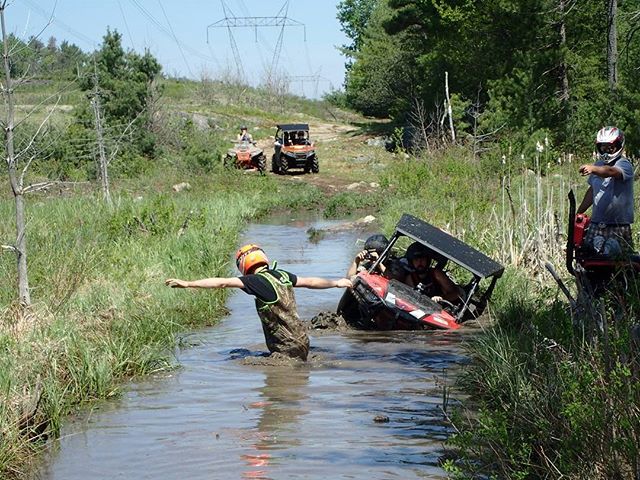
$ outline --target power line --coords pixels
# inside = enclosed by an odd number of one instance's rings
[[[192,77],[194,76],[183,50],[180,43],[177,38],[164,8],[160,0],[157,1],[162,11],[166,21],[168,25],[173,38],[177,45],[183,59],[186,65],[187,69]]]
[[[130,39],[132,47],[135,51],[135,44],[130,30],[128,24],[124,11],[121,4],[120,0],[118,0],[118,4],[123,20],[126,29]]]
[[[59,20],[54,16],[48,13],[41,7],[31,0],[22,0],[29,5],[38,13],[49,21],[50,21],[77,38],[83,41],[91,46],[95,48],[97,44],[94,40],[79,32],[60,20]]]
[[[217,64],[217,59],[212,56],[208,56],[200,52],[186,44],[172,34],[172,32],[165,27],[149,12],[140,4],[138,0],[132,0],[133,3],[144,16],[150,21],[164,34],[170,38],[175,41],[186,51],[197,57],[198,57],[206,61],[214,60]]]

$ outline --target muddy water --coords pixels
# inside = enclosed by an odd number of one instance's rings
[[[51,446],[50,460],[36,477],[42,479],[302,479],[381,479],[446,478],[437,461],[448,433],[441,414],[443,370],[452,371],[465,360],[459,349],[459,335],[428,332],[360,332],[311,334],[313,362],[291,366],[248,365],[246,361],[267,351],[251,297],[239,291],[228,301],[231,314],[215,327],[190,334],[185,339],[196,346],[178,352],[179,370],[130,385],[122,398],[67,421],[60,440]],[[295,273],[331,277],[343,274],[358,247],[354,240],[367,234],[360,232],[339,233],[314,244],[307,242],[308,226],[325,227],[326,223],[289,221],[285,224],[254,225],[245,233],[246,240],[260,242],[279,266]],[[301,317],[308,319],[319,311],[334,309],[342,292],[338,290],[296,290]]]

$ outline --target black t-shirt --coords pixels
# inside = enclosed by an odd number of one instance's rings
[[[255,274],[251,274],[239,277],[244,286],[243,291],[248,294],[253,295],[265,303],[273,302],[277,300],[277,295],[273,287],[269,281],[261,275]],[[265,270],[280,280],[282,277],[281,272],[286,273],[293,286],[295,286],[297,282],[297,276],[287,271],[279,270]]]

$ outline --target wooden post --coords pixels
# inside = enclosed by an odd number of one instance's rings
[[[452,142],[455,143],[456,139],[452,115],[452,108],[450,98],[448,80],[448,72],[445,72],[445,89],[447,104],[447,108],[449,120],[450,129]]]

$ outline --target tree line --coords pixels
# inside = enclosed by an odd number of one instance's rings
[[[448,79],[455,127],[463,137],[489,135],[494,139],[520,149],[545,137],[559,147],[574,152],[592,146],[594,132],[604,124],[616,124],[628,133],[628,148],[637,155],[640,137],[637,120],[640,112],[640,44],[637,37],[640,24],[640,0],[343,0],[338,5],[338,19],[351,43],[341,48],[348,59],[343,102],[365,115],[393,118],[404,125],[420,117],[420,126],[435,134],[445,125],[445,75]]]

